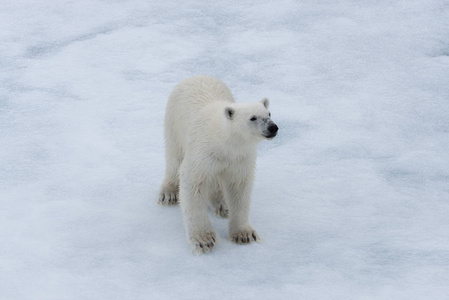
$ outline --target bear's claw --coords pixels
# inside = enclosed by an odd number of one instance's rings
[[[261,239],[255,230],[242,230],[235,233],[234,233],[230,236],[230,240],[234,243],[239,244],[247,244],[253,242],[259,242]]]

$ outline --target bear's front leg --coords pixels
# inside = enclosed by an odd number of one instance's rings
[[[182,199],[181,206],[185,228],[190,245],[194,253],[198,254],[210,252],[214,247],[218,239],[215,231],[210,222],[207,212],[207,206],[209,194],[209,190],[206,182],[195,179],[191,176],[191,173],[181,173],[180,184],[180,198]]]
[[[246,244],[255,241],[260,241],[260,237],[249,222],[250,198],[252,187],[252,182],[250,177],[240,182],[230,182],[224,189],[229,208],[229,237],[232,242],[239,244]]]

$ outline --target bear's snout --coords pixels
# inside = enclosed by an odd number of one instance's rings
[[[273,134],[277,133],[278,129],[278,127],[275,123],[271,122],[268,127],[269,128],[267,128],[269,132]]]
[[[270,121],[268,124],[266,131],[264,135],[265,137],[269,139],[273,138],[277,135],[278,127],[274,122]]]

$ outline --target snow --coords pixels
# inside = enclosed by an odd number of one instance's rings
[[[445,0],[379,1],[222,1],[214,4],[198,1],[66,1],[3,0],[0,9],[0,299],[386,299],[449,299],[449,260],[449,6]],[[280,126],[279,136],[260,145],[251,214],[251,221],[265,241],[240,247],[227,240],[227,221],[210,216],[221,240],[212,254],[197,256],[190,254],[179,209],[156,206],[157,195],[164,171],[163,118],[166,100],[176,82],[197,74],[213,75],[227,82],[238,102],[257,101],[264,97],[270,98],[272,118]]]

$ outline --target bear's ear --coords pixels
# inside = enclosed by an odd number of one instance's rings
[[[266,109],[270,108],[269,107],[269,100],[267,98],[263,98],[260,102],[263,104]]]
[[[232,107],[226,107],[225,110],[225,116],[230,120],[232,120],[234,115],[235,111]]]

